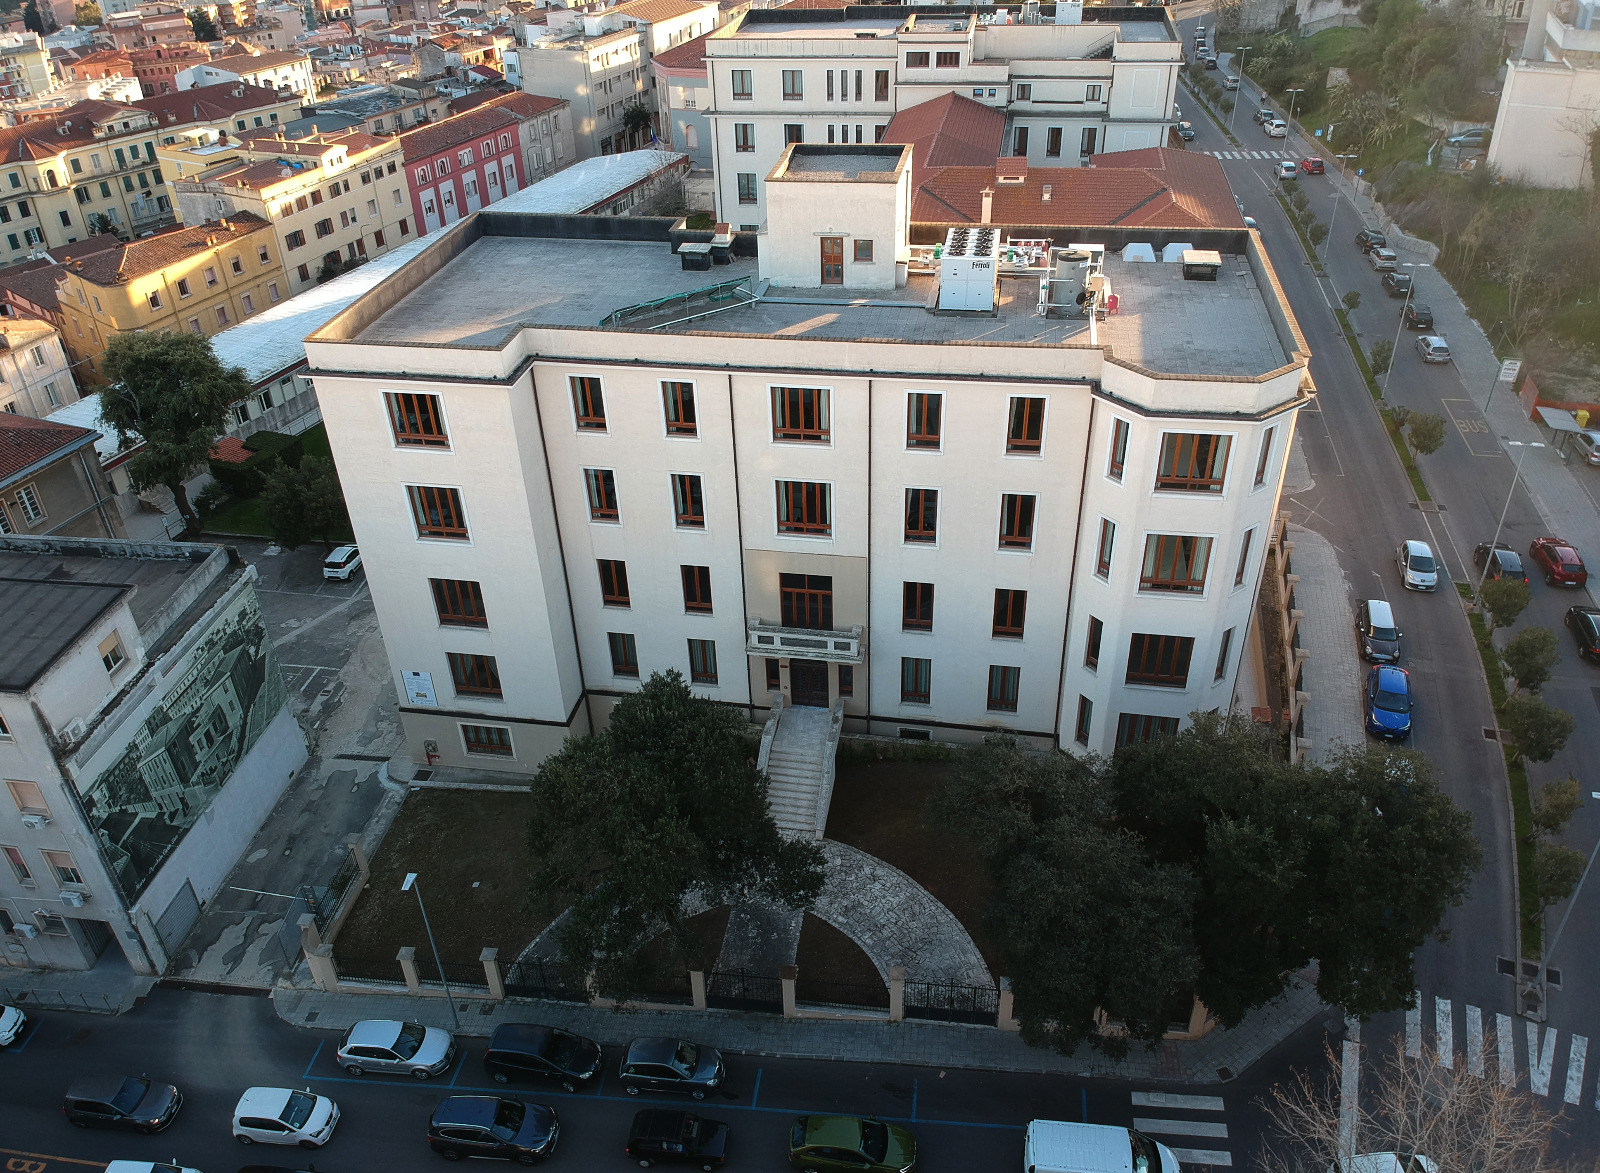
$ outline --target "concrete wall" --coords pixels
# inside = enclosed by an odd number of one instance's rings
[[[898,174],[887,173],[856,180],[822,182],[806,174],[767,180],[767,198],[774,228],[761,239],[760,274],[778,286],[799,289],[821,287],[821,237],[839,234],[843,239],[843,287],[849,289],[892,291],[896,286],[896,261],[905,249],[911,182],[910,151],[908,147]],[[871,261],[855,260],[856,241],[870,241]],[[847,167],[851,156],[841,153],[840,162]]]
[[[1508,179],[1543,188],[1589,188],[1593,185],[1586,136],[1600,124],[1600,68],[1575,68],[1562,62],[1540,62],[1512,59],[1507,62],[1507,70],[1486,161]]]

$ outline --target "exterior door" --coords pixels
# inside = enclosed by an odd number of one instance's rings
[[[825,285],[830,284],[843,284],[844,259],[843,237],[821,237],[821,283]]]
[[[828,663],[818,661],[793,659],[790,664],[791,700],[792,705],[827,708],[829,701]]]

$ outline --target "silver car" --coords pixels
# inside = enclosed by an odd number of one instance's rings
[[[1575,433],[1573,439],[1576,446],[1583,455],[1586,462],[1592,465],[1600,465],[1600,431],[1589,430]]]
[[[1428,363],[1449,363],[1452,355],[1444,338],[1432,335],[1422,335],[1415,339],[1415,346],[1423,362]]]
[[[379,1074],[409,1074],[420,1080],[441,1074],[452,1065],[456,1051],[452,1035],[444,1030],[396,1020],[363,1020],[351,1027],[341,1039],[337,1052],[337,1061],[350,1075]]]
[[[1403,586],[1409,590],[1434,591],[1438,584],[1438,565],[1428,544],[1415,539],[1403,541],[1396,551],[1397,565],[1402,575]]]

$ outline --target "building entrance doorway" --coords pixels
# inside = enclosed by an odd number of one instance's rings
[[[828,663],[819,661],[794,659],[790,663],[790,697],[792,705],[827,708],[829,701],[829,682]]]

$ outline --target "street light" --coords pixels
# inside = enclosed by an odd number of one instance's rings
[[[1336,220],[1338,208],[1344,197],[1335,182],[1334,209],[1330,215],[1329,232],[1327,247],[1331,249],[1333,238],[1333,226]],[[1336,168],[1342,169],[1341,164],[1343,160],[1354,159],[1356,155],[1336,155],[1332,156],[1336,163]],[[1327,138],[1331,139],[1332,127],[1330,126]],[[1325,249],[1324,258],[1327,254]]]
[[[1237,46],[1234,51],[1239,56],[1238,75],[1240,82],[1240,89],[1235,91],[1233,107],[1229,114],[1228,131],[1231,136],[1233,121],[1239,102],[1243,95],[1243,87],[1246,81],[1243,64],[1244,57],[1250,46]]]
[[[407,873],[402,884],[402,892],[414,890],[424,922],[425,928],[440,976],[446,999],[450,1009],[453,1024],[457,1032],[461,1029],[458,1015],[454,1005],[447,978],[425,909],[418,879],[418,873]]]
[[[1387,385],[1393,370],[1398,348],[1398,343],[1405,324],[1405,312],[1413,295],[1415,288],[1415,275],[1407,289],[1401,312],[1394,342],[1392,346],[1388,367],[1384,373],[1383,389],[1383,397],[1387,397]],[[1418,269],[1432,267],[1424,263],[1401,263],[1399,267]]]
[[[1507,498],[1489,546],[1489,554],[1485,557],[1484,570],[1478,585],[1479,595],[1486,580],[1492,557],[1519,477],[1522,462],[1526,455],[1526,450],[1532,448],[1545,448],[1545,444],[1541,442],[1524,442],[1505,440],[1506,446],[1515,447],[1524,450],[1519,453]]]
[[[1568,901],[1568,907],[1548,948],[1543,949],[1535,984],[1537,990],[1524,990],[1524,1003],[1521,1014],[1537,1021],[1545,1021],[1546,976],[1548,965],[1588,876],[1594,865],[1596,856],[1600,854],[1600,840],[1597,840],[1582,874]],[[1591,797],[1600,799],[1600,792],[1592,792]]]

